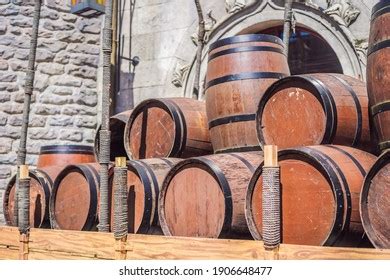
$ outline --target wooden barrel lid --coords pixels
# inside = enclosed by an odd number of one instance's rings
[[[257,114],[257,133],[261,145],[270,144],[275,144],[281,149],[297,146],[318,145],[316,144],[330,143],[335,133],[335,113],[334,105],[326,88],[317,84],[317,81],[309,77],[297,76],[294,76],[285,78],[274,83],[266,92],[260,102]],[[277,123],[278,129],[273,128]]]
[[[186,133],[184,118],[180,109],[175,103],[165,99],[151,99],[141,102],[133,111],[125,130],[125,147],[129,158],[134,159],[154,158],[174,156],[179,156],[183,147],[183,143]]]
[[[390,151],[389,151],[381,156],[367,175],[363,187],[360,205],[361,209],[362,223],[369,238],[375,247],[385,249],[390,249],[390,190]]]
[[[30,221],[31,227],[37,228],[44,227],[50,227],[49,218],[49,209],[48,209],[50,194],[50,189],[52,185],[52,182],[49,176],[42,171],[36,170],[31,170],[29,173],[30,179]],[[11,178],[5,193],[3,206],[4,208],[4,214],[7,225],[14,226],[14,209],[15,189],[16,175]]]
[[[312,245],[323,245],[327,246],[335,244],[343,231],[348,229],[351,215],[355,216],[356,207],[352,209],[350,191],[354,191],[356,182],[348,189],[348,180],[343,173],[345,168],[350,168],[354,165],[352,172],[361,172],[358,167],[362,168],[352,152],[339,146],[328,147],[318,146],[282,150],[279,154],[279,164],[281,168],[282,204],[282,242],[289,244]],[[246,218],[253,237],[261,241],[262,221],[262,193],[261,189],[262,183],[262,164],[256,171],[249,184],[246,200]],[[332,152],[339,157],[338,162],[347,163],[346,167],[340,167],[331,156]],[[362,151],[360,160],[366,156],[369,163],[373,157]]]
[[[95,224],[97,212],[98,190],[99,176],[93,165],[83,164],[85,165],[72,165],[68,166],[60,173],[55,181],[50,202],[50,209],[53,228],[68,230],[91,230]]]
[[[178,163],[168,174],[163,185],[159,200],[159,206],[160,224],[165,235],[201,237],[217,238],[226,230],[226,226],[232,222],[227,220],[231,217],[232,205],[230,190],[226,179],[218,167],[214,165],[211,161],[204,158],[195,158]]]

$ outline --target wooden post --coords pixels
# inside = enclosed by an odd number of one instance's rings
[[[263,218],[263,236],[264,246],[266,250],[273,250],[277,255],[277,250],[281,242],[281,215],[280,192],[280,168],[278,165],[278,153],[277,146],[269,145],[271,146],[264,146],[264,155],[262,200],[263,210],[262,216]]]
[[[20,235],[19,239],[20,243],[19,252],[19,260],[28,260],[29,248],[29,203],[26,204],[28,208],[22,207],[17,209],[20,211],[24,211],[24,213],[19,213],[20,217]],[[25,183],[29,183],[29,169],[27,165],[21,165],[19,169],[20,175],[21,188],[20,190],[21,194],[20,198],[25,200],[25,195],[28,195],[28,203],[29,201],[29,185],[26,193],[23,188],[27,187],[22,185]],[[26,203],[26,201],[22,201],[22,206]],[[26,219],[28,224],[26,226]]]
[[[115,157],[114,180],[113,188],[114,196],[114,236],[116,240],[115,243],[115,258],[118,260],[125,260],[127,255],[126,245],[127,241],[128,227],[128,217],[127,194],[127,168],[126,157]]]

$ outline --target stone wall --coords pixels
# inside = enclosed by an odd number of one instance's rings
[[[37,66],[32,107],[28,137],[28,152],[27,161],[28,165],[34,165],[41,145],[73,143],[74,144],[93,144],[97,122],[97,71],[99,60],[100,24],[100,18],[87,19],[76,16],[69,13],[69,0],[46,0],[42,9],[38,44],[37,61]],[[15,164],[20,134],[24,93],[23,89],[25,74],[28,58],[34,0],[0,0],[0,199],[0,223],[3,222],[2,205],[4,189],[8,180],[15,170]]]

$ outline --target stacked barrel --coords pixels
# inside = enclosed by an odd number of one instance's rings
[[[367,82],[370,104],[370,110],[372,121],[378,141],[378,147],[382,153],[380,157],[368,173],[365,180],[361,197],[361,212],[364,228],[369,238],[375,247],[380,248],[390,248],[390,182],[390,65],[387,58],[390,57],[390,31],[388,27],[390,24],[390,1],[381,1],[373,7],[369,42],[367,72]]]
[[[127,156],[127,176],[128,232],[193,237],[221,238],[262,239],[263,209],[262,197],[264,160],[262,150],[265,145],[279,146],[281,193],[281,237],[283,243],[325,246],[344,246],[390,248],[389,192],[390,182],[390,90],[390,66],[386,58],[390,55],[389,30],[378,27],[390,25],[390,1],[384,1],[375,6],[372,21],[367,76],[368,83],[342,74],[322,73],[291,76],[282,41],[274,36],[258,34],[239,35],[214,42],[209,49],[208,67],[205,85],[205,102],[186,98],[157,98],[144,100],[131,110],[111,118],[111,161],[120,156]],[[79,161],[72,159],[66,166],[62,165],[61,172],[41,168],[33,174],[32,192],[33,208],[31,219],[34,226],[47,226],[49,213],[52,229],[95,230],[99,220],[99,165],[94,161]],[[12,224],[13,180],[10,184],[5,203],[7,221]],[[111,226],[114,219],[113,172],[111,168],[109,181],[110,191]],[[95,151],[100,142],[97,136]],[[41,162],[45,157],[42,151]]]

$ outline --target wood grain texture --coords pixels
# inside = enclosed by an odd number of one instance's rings
[[[354,147],[371,152],[375,151],[376,147],[370,132],[368,97],[365,83],[357,79],[342,74],[327,74],[319,73],[287,77],[276,82],[269,88],[260,101],[257,113],[257,133],[261,145],[276,145],[281,149],[293,147],[326,144],[334,144]]]
[[[262,241],[243,240],[209,239],[144,235],[129,235],[125,244],[121,248],[127,251],[127,259],[131,260],[198,260],[274,260],[343,260],[390,260],[390,250],[320,247],[282,244],[276,251],[264,251]],[[114,259],[118,247],[112,234],[102,233],[32,229],[30,235],[28,260],[81,260]],[[0,259],[15,260],[19,259],[19,233],[16,228],[0,227]]]
[[[258,102],[268,87],[279,78],[290,74],[287,59],[283,52],[284,48],[278,38],[268,35],[241,35],[222,40],[211,46],[206,77],[206,107],[211,139],[215,153],[231,151],[240,152],[252,150],[261,150],[256,136],[254,116]],[[277,75],[266,76],[271,73]]]
[[[169,157],[185,158],[209,154],[213,153],[207,123],[206,110],[206,106],[204,102],[188,98],[161,98],[159,99],[149,99],[142,102],[135,107],[126,125],[124,134],[124,144],[128,157],[135,160],[139,159]]]
[[[159,199],[159,217],[161,227],[165,235],[193,237],[251,239],[245,219],[245,196],[247,187],[255,169],[264,160],[261,152],[242,153],[220,154],[188,159],[179,163],[169,172],[164,181]]]
[[[388,47],[390,35],[390,11],[386,13],[379,13],[371,19],[371,24],[369,40],[369,51],[367,59],[367,82],[368,96],[370,101],[371,109],[375,108],[379,109],[381,103],[383,105],[387,104],[387,110],[384,105],[381,110],[377,110],[375,114],[372,109],[373,124],[379,139],[379,147],[383,150],[390,147],[390,93],[389,89],[390,85],[390,64],[389,60],[390,54],[390,48]],[[383,2],[385,10],[390,7],[390,3]]]
[[[83,258],[92,259],[115,259],[115,240],[112,234],[106,233],[101,233],[97,234],[92,232],[64,231],[48,230],[38,230],[32,229],[30,235],[30,241],[29,246],[30,254],[49,252],[56,255],[63,255],[68,258],[70,254],[75,259]]]
[[[96,158],[94,152],[93,147],[89,146],[77,145],[55,145],[51,146],[42,146],[41,149],[40,154],[38,158],[37,165],[38,168],[42,168],[54,166],[60,166],[64,167],[69,164],[73,164],[90,163],[96,162]]]
[[[359,207],[359,197],[365,175],[375,162],[376,157],[366,152],[348,147],[327,145],[329,146],[316,146],[287,149],[279,152],[279,163],[281,167],[282,242],[292,244],[322,246],[364,247],[366,242],[364,231],[361,223]],[[246,199],[246,217],[250,231],[255,239],[261,239],[262,225],[262,165],[255,172],[249,185]]]

